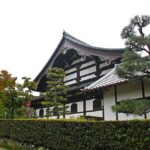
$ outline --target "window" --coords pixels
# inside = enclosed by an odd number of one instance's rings
[[[95,99],[93,102],[93,110],[100,110],[101,108],[101,100],[99,99]]]
[[[75,103],[74,102],[71,106],[71,113],[77,113],[77,104]]]
[[[93,102],[93,110],[96,110],[94,111],[99,110],[103,108],[103,94],[98,94],[95,96],[95,100]]]
[[[44,115],[44,111],[45,110],[41,109],[39,111],[39,117],[43,117]]]

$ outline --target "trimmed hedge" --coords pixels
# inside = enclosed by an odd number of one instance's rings
[[[42,146],[51,150],[99,150],[103,149],[107,150],[114,149],[150,149],[150,120],[145,120],[123,121],[118,121],[96,122],[78,121],[56,120],[0,120],[0,138],[5,138],[20,142],[21,143],[25,143],[32,144],[36,146]]]

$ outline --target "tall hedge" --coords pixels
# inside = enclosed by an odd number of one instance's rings
[[[71,121],[59,120],[61,121],[55,120],[48,121],[46,120],[0,120],[0,138],[4,138],[11,139],[17,141],[21,143],[25,143],[32,144],[36,146],[42,146],[51,150],[97,150],[124,149],[146,149],[144,150],[150,149],[150,120],[145,120],[139,121],[141,120],[131,121],[118,121],[96,122]]]

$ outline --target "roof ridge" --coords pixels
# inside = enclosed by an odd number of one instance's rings
[[[89,47],[94,49],[101,50],[115,51],[119,50],[120,51],[124,51],[125,48],[108,48],[93,46],[91,45],[82,41],[75,37],[71,35],[65,31],[63,31],[63,36],[64,38],[76,43],[77,43],[81,45]]]
[[[71,35],[65,31],[63,31],[63,37],[67,39],[69,38],[71,40],[75,41],[76,43],[76,41],[82,44],[89,46],[92,46],[88,44],[87,43],[82,41],[75,37]]]

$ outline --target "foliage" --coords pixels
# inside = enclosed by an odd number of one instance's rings
[[[117,69],[117,73],[120,77],[124,78],[133,79],[131,80],[139,79],[137,80],[147,78],[149,77],[149,75],[148,71],[145,71],[150,69],[150,64],[149,57],[142,57],[138,54],[132,51],[126,50],[124,54],[123,53],[122,64],[118,65]]]
[[[65,73],[63,69],[59,68],[49,68],[47,71],[47,89],[45,95],[45,100],[41,103],[46,106],[47,106],[47,117],[50,116],[50,112],[49,107],[54,106],[55,106],[56,109],[57,107],[57,118],[59,118],[59,116],[62,111],[65,112],[65,105],[64,105],[67,100],[66,95],[67,97],[67,91],[68,87],[64,85],[64,84],[63,80],[64,82]],[[63,108],[62,108],[58,106],[63,106]]]
[[[11,120],[13,121],[7,120],[0,120],[0,138],[5,138],[13,140],[18,142],[23,143],[31,144],[37,146],[43,146],[50,149],[55,150],[79,150],[84,149],[88,150],[113,149],[150,149],[150,144],[149,146],[150,138],[150,120],[118,121],[96,122],[79,121],[69,120]]]
[[[16,83],[17,78],[16,77],[12,77],[10,73],[5,70],[2,70],[0,73],[0,108],[0,113],[1,117],[13,118],[17,116],[23,116],[21,115],[25,114],[25,103],[27,100],[31,100],[31,98],[33,98],[32,94],[31,89],[35,87],[35,83],[32,81],[30,81],[30,78],[23,77],[23,84],[20,84]]]
[[[142,115],[148,111],[150,111],[150,100],[146,99],[133,100],[129,99],[127,100],[121,101],[120,103],[115,106],[112,106],[112,110],[119,113],[119,112],[123,113],[132,114],[138,115]]]
[[[117,73],[120,77],[135,81],[139,80],[143,81],[144,80],[149,80],[150,74],[150,35],[146,35],[144,32],[145,27],[147,27],[150,23],[150,16],[135,16],[132,20],[131,18],[130,24],[123,29],[121,35],[122,38],[126,40],[125,44],[126,48],[125,52],[123,56],[122,62],[117,68]],[[148,100],[141,100],[137,101],[131,100],[125,100],[119,104],[116,104],[118,105],[112,107],[113,111],[127,113],[140,114],[140,115],[147,111],[150,107],[150,104]]]
[[[124,55],[122,60],[122,64],[118,67],[117,71],[119,75],[120,76],[126,78],[139,78],[145,76],[150,76],[150,35],[146,35],[144,32],[145,27],[147,27],[150,23],[150,16],[145,16],[147,15],[139,17],[140,16],[135,16],[132,20],[131,18],[130,24],[123,29],[121,35],[122,38],[126,40],[125,44],[126,46],[126,51]],[[143,55],[144,53],[144,57]]]

